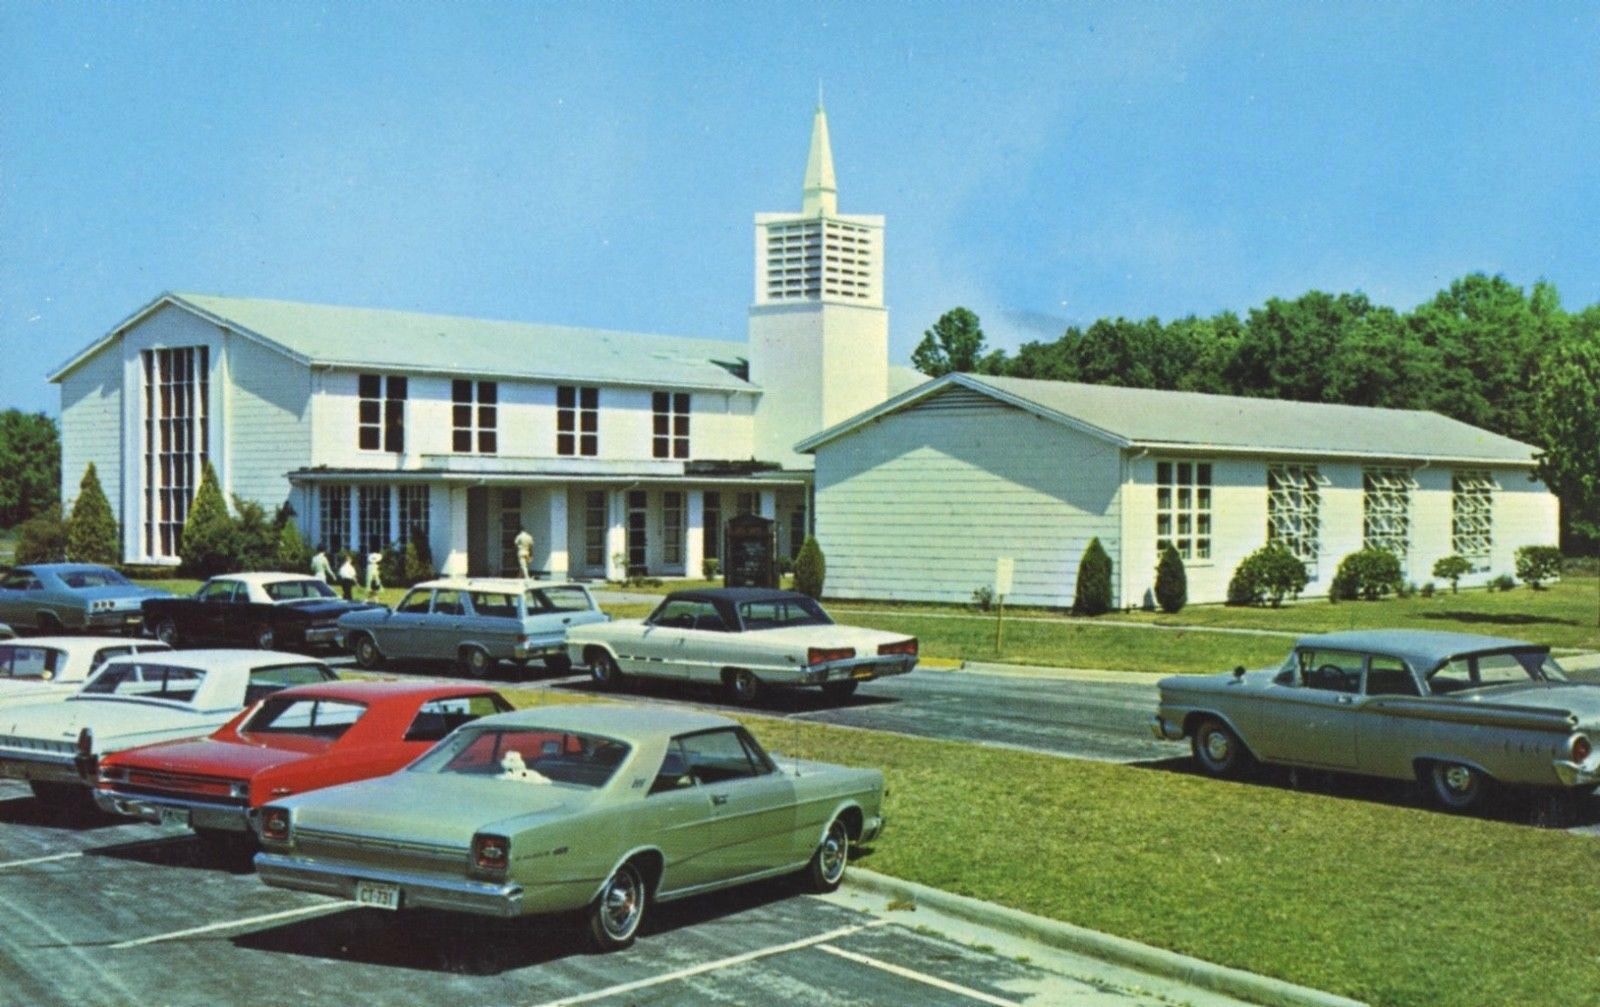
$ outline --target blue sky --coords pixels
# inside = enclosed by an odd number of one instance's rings
[[[0,1],[0,405],[57,411],[47,371],[163,290],[186,290],[741,339],[753,288],[752,213],[796,209],[818,79],[825,85],[843,211],[885,214],[892,359],[904,363],[924,328],[957,303],[979,311],[992,344],[1010,347],[1104,315],[1202,315],[1314,289],[1353,290],[1405,309],[1467,271],[1501,272],[1520,285],[1550,279],[1571,308],[1600,300],[1600,6],[1592,4],[945,4],[53,4]]]

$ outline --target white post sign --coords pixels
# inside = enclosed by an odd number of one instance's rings
[[[996,562],[993,593],[999,598],[1012,593],[1014,566],[1014,557],[999,557]]]

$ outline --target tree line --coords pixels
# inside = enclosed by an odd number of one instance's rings
[[[1562,500],[1564,534],[1570,549],[1592,549],[1600,539],[1600,303],[1573,313],[1564,309],[1554,286],[1540,281],[1527,291],[1503,278],[1479,273],[1460,278],[1408,313],[1374,303],[1365,294],[1310,291],[1294,299],[1273,298],[1242,316],[1232,311],[1172,320],[1107,318],[1067,329],[1057,340],[1026,342],[1013,354],[988,347],[977,315],[961,306],[945,313],[925,335],[911,357],[918,370],[935,377],[952,371],[1123,386],[1392,408],[1430,410],[1542,448],[1539,475]]]

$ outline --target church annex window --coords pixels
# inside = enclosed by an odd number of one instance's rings
[[[1158,555],[1170,543],[1184,560],[1207,560],[1211,559],[1212,507],[1212,464],[1205,462],[1177,461],[1159,461],[1156,465],[1156,526]]]
[[[705,559],[716,560],[720,558],[720,548],[722,537],[722,494],[718,491],[706,491],[703,496],[703,554]]]
[[[415,542],[420,552],[428,548],[430,528],[430,508],[429,487],[425,485],[402,485],[397,488],[399,525],[398,530],[398,541],[402,546]]]
[[[1324,481],[1315,465],[1275,464],[1267,467],[1267,542],[1283,546],[1305,565],[1309,577],[1315,580],[1320,549],[1320,488]]]
[[[557,386],[557,454],[564,456],[598,456],[598,387]]]
[[[662,562],[669,567],[681,566],[685,563],[683,546],[684,540],[684,494],[680,491],[663,491],[662,496]]]
[[[352,546],[350,531],[350,506],[351,494],[349,486],[324,484],[319,489],[319,541],[333,557]],[[338,566],[336,558],[333,565]]]
[[[359,535],[357,551],[363,553],[382,552],[389,542],[391,494],[391,487],[386,485],[365,484],[357,486],[358,525]],[[362,566],[364,559],[358,556],[358,567]]]
[[[476,381],[457,379],[452,382],[452,416],[453,426],[452,449],[457,453],[496,454],[497,449],[498,412],[497,408],[498,386],[495,381]]]
[[[408,379],[402,376],[384,376],[376,374],[359,374],[358,379],[358,447],[362,450],[404,453],[404,424],[405,404],[408,392]]]
[[[634,490],[627,493],[626,550],[628,573],[647,570],[648,558],[647,528],[648,524],[648,497],[646,491]]]
[[[1417,485],[1408,470],[1397,468],[1368,468],[1363,472],[1363,547],[1384,549],[1395,555],[1405,570],[1409,547],[1409,527],[1411,494]]]
[[[607,510],[607,495],[605,491],[591,490],[584,493],[585,567],[590,570],[603,570],[606,564],[606,550],[609,521]]]
[[[690,395],[686,393],[654,392],[653,397],[653,457],[683,459],[689,458]]]
[[[1493,525],[1492,502],[1496,486],[1488,470],[1456,470],[1452,477],[1452,551],[1470,562],[1473,573],[1489,570],[1493,539]]]
[[[150,557],[177,557],[182,530],[199,481],[199,474],[209,452],[208,394],[209,390],[209,352],[207,347],[185,347],[142,351],[144,424],[143,439],[144,489],[144,553]]]

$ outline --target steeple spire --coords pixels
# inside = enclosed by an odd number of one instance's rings
[[[837,204],[837,190],[825,111],[822,104],[819,82],[819,101],[814,117],[809,153],[804,183],[802,213],[806,216],[836,216],[838,211]]]

